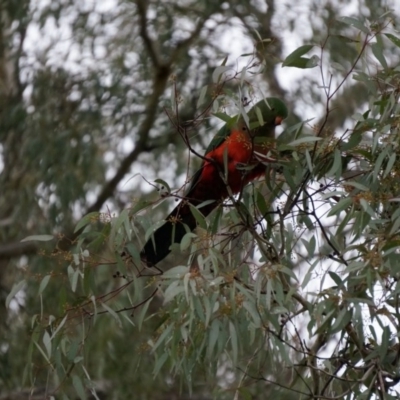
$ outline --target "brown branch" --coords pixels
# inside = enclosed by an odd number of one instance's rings
[[[145,9],[143,4],[143,0],[138,0],[137,4],[143,14],[141,17],[141,33],[142,38],[145,43],[150,56],[156,68],[155,78],[153,84],[151,96],[146,107],[147,115],[138,133],[139,138],[134,149],[122,162],[114,177],[104,186],[95,203],[87,209],[87,213],[99,210],[104,203],[114,192],[118,184],[129,170],[131,165],[138,157],[141,153],[149,150],[147,144],[150,130],[153,125],[156,118],[159,100],[165,90],[173,65],[181,53],[187,49],[198,35],[211,14],[205,15],[198,23],[189,38],[178,43],[171,55],[168,63],[161,64],[155,54],[153,45],[149,37],[145,26],[146,22],[143,18],[145,18]]]
[[[140,35],[144,43],[150,58],[154,66],[157,70],[161,65],[161,61],[160,63],[159,57],[155,49],[155,44],[150,37],[148,33],[147,26],[147,8],[148,2],[145,0],[137,0],[136,3],[139,16],[140,26]]]
[[[21,256],[27,254],[32,254],[36,253],[39,249],[38,242],[28,241],[26,242],[13,242],[1,245],[0,246],[0,260],[7,260],[11,258]]]

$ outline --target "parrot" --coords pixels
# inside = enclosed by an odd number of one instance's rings
[[[267,154],[272,145],[267,142],[274,138],[274,130],[288,115],[287,107],[281,99],[270,97],[260,101],[251,108],[247,114],[244,112],[230,119],[217,133],[207,148],[200,167],[193,177],[190,185],[182,200],[168,216],[165,223],[152,234],[145,244],[140,254],[141,259],[147,267],[153,267],[170,253],[170,247],[172,243],[180,243],[186,233],[195,229],[197,225],[195,217],[191,211],[189,204],[196,207],[202,203],[207,202],[199,210],[205,216],[209,215],[221,202],[231,195],[237,194],[250,182],[262,176],[265,172],[265,166],[263,162],[270,160]]]

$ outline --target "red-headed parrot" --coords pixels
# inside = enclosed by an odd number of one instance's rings
[[[224,200],[231,194],[238,194],[246,184],[261,176],[265,173],[265,165],[259,161],[263,155],[267,155],[269,147],[267,141],[274,137],[274,130],[287,116],[288,112],[284,103],[279,98],[266,98],[257,103],[248,113],[246,118],[242,115],[235,116],[221,128],[211,142],[206,151],[201,167],[195,174],[183,201],[172,211],[166,219],[166,223],[156,230],[146,243],[141,252],[141,258],[149,267],[155,265],[170,253],[170,247],[172,243],[180,243],[184,235],[196,227],[196,220],[190,209],[189,203],[196,206],[208,200],[216,200],[200,208],[201,213],[206,216]],[[269,160],[266,156],[263,161]]]

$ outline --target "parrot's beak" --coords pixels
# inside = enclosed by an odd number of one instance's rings
[[[277,126],[281,124],[283,120],[284,119],[280,116],[277,116],[275,119],[275,126]]]

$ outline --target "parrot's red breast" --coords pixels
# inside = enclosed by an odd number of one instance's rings
[[[226,198],[229,194],[228,185],[232,194],[236,194],[248,183],[257,177],[261,176],[265,168],[254,168],[250,170],[243,169],[243,167],[251,165],[251,161],[254,156],[254,147],[248,135],[242,131],[238,130],[232,130],[230,134],[220,146],[210,152],[206,153],[204,162],[195,181],[186,196],[192,203],[199,204],[204,201],[213,199],[217,201]]]
[[[203,215],[207,216],[219,203],[230,195],[239,193],[246,184],[259,177],[265,172],[265,166],[261,161],[265,162],[269,161],[268,154],[271,144],[267,141],[274,137],[274,129],[287,115],[287,108],[281,100],[274,98],[268,98],[259,102],[249,111],[246,124],[244,116],[234,117],[218,132],[209,145],[200,168],[194,176],[183,201],[174,209],[166,219],[166,223],[156,230],[152,236],[146,243],[141,253],[142,260],[149,266],[153,266],[168,254],[172,243],[179,243],[187,232],[193,230],[196,226],[196,220],[190,209],[189,203],[195,207],[208,200],[215,200],[199,208]]]

